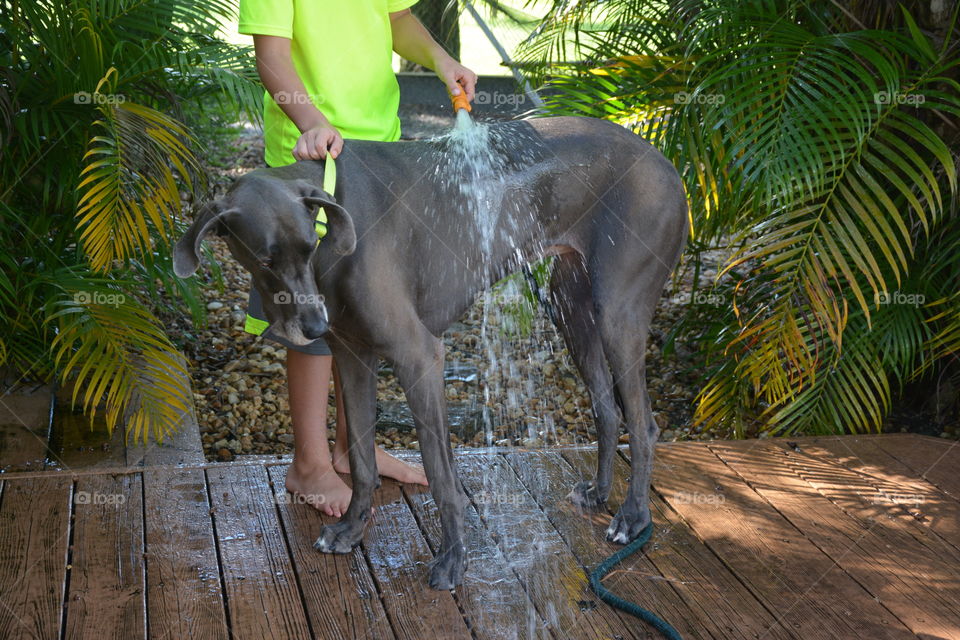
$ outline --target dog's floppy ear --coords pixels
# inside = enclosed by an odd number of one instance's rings
[[[195,217],[194,221],[176,244],[173,253],[173,265],[175,274],[179,277],[185,278],[195,273],[199,266],[200,257],[199,255],[201,242],[207,234],[214,230],[215,228],[231,210],[224,210],[219,201],[213,201],[204,205]]]
[[[311,216],[315,215],[316,207],[322,207],[327,215],[327,223],[329,231],[325,238],[331,242],[334,252],[340,255],[350,255],[355,251],[357,240],[354,224],[350,215],[331,195],[304,180],[298,180],[297,185],[301,202],[305,204],[311,212]]]

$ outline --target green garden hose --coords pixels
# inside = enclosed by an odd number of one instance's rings
[[[608,604],[640,619],[649,624],[670,640],[683,640],[678,632],[667,622],[652,612],[614,594],[602,585],[602,580],[615,566],[628,557],[641,550],[644,545],[649,541],[653,531],[652,521],[637,537],[618,552],[610,556],[592,571],[589,576],[590,587],[599,598]]]

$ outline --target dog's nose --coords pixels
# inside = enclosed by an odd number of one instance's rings
[[[318,319],[304,321],[302,325],[302,331],[305,338],[312,340],[322,337],[327,332],[328,326],[326,322],[321,318],[316,318]]]

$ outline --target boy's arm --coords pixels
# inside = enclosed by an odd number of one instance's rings
[[[262,82],[279,107],[296,125],[302,134],[291,152],[297,160],[325,158],[328,148],[332,157],[336,158],[342,149],[343,143],[342,136],[313,103],[292,62],[290,53],[291,39],[283,37],[264,35],[253,35],[257,67]]]
[[[394,51],[405,59],[433,70],[446,85],[451,95],[459,95],[462,86],[466,92],[468,100],[473,101],[477,79],[476,74],[451,57],[435,40],[409,9],[390,14],[392,29]]]

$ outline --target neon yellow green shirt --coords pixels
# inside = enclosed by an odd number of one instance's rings
[[[292,61],[312,101],[345,138],[385,141],[394,141],[400,138],[400,122],[398,117],[399,89],[392,67],[392,35],[389,13],[403,10],[414,4],[417,0],[240,0],[239,33],[278,36],[291,39]],[[272,167],[294,163],[292,151],[301,132],[267,93],[264,99],[264,132],[266,163]],[[278,94],[277,99],[282,101],[286,96]]]

